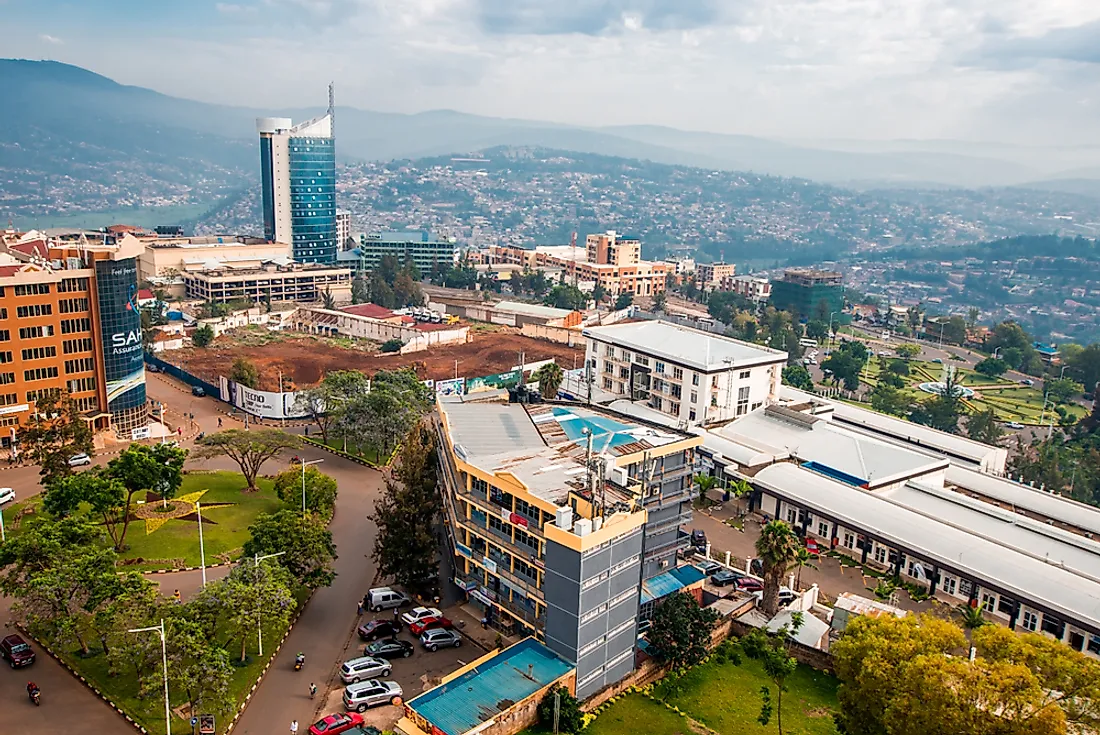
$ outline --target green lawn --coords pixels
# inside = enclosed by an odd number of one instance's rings
[[[271,480],[258,479],[260,490],[254,493],[244,493],[245,481],[239,473],[226,472],[194,473],[185,474],[178,498],[193,499],[201,492],[198,501],[202,507],[204,545],[207,565],[220,561],[217,555],[231,553],[236,557],[249,537],[248,528],[259,514],[276,512],[282,504],[275,494]],[[127,567],[134,569],[165,568],[169,559],[183,558],[185,566],[199,566],[198,524],[193,519],[172,519],[160,525],[139,519],[131,522],[126,538],[128,549],[119,555],[121,559],[161,560]]]
[[[584,731],[585,735],[634,735],[640,733],[647,735],[691,735],[692,731],[686,719],[658,703],[640,694],[632,694],[625,696],[610,706],[595,719]],[[553,731],[551,727],[544,727],[540,724],[524,731],[519,735],[544,735]]]
[[[139,696],[139,688],[135,675],[109,676],[108,661],[100,649],[94,649],[90,657],[82,658],[77,650],[60,652],[65,660],[117,705],[154,735],[165,735],[165,728],[162,689],[158,688],[151,694],[143,698]],[[263,635],[264,645],[264,659],[257,657],[257,640],[254,633],[247,642],[247,663],[240,667],[240,640],[229,641],[221,640],[228,651],[235,668],[230,691],[238,706],[255,682],[266,662],[272,657],[285,629],[265,626]],[[188,721],[173,714],[172,732],[190,732]],[[187,703],[183,693],[169,691],[172,709]],[[217,716],[217,730],[221,733],[232,714]],[[307,596],[302,592],[296,595],[300,606]]]
[[[654,691],[655,695],[676,706],[694,719],[724,735],[748,735],[776,732],[775,720],[766,728],[757,722],[761,707],[760,690],[764,685],[772,687],[774,704],[774,686],[764,675],[759,663],[742,657],[742,664],[721,663],[715,658],[703,665],[696,667],[676,681],[662,683]],[[837,707],[836,694],[837,680],[828,674],[800,665],[787,682],[787,689],[783,697],[783,731],[805,735],[837,735],[831,714]]]
[[[372,446],[367,445],[363,446],[357,446],[349,441],[346,447],[342,438],[334,437],[330,437],[328,441],[323,443],[328,447],[337,451],[344,452],[360,458],[372,464],[377,465],[384,464],[388,457],[381,456],[379,450]],[[319,435],[313,435],[308,438],[311,442],[322,444],[321,440]]]

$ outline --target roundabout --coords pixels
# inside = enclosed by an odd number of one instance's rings
[[[944,382],[925,382],[919,384],[918,387],[923,392],[936,395],[946,395],[947,387]],[[954,396],[965,399],[973,398],[975,395],[975,391],[962,385],[955,385],[954,390]]]

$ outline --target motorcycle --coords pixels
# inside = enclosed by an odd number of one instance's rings
[[[295,660],[294,671],[300,671],[303,667],[305,658],[303,654],[298,654]]]
[[[39,689],[34,689],[29,692],[29,698],[36,706],[40,706],[40,701],[41,695]]]

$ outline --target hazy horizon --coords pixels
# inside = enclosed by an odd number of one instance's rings
[[[0,9],[7,31],[0,40],[0,56],[50,59],[82,66],[120,82],[200,101],[268,109],[325,105],[326,83],[336,81],[339,104],[370,110],[409,113],[446,109],[473,114],[585,126],[642,125],[800,141],[966,140],[1021,145],[1092,145],[1100,128],[1100,4],[1077,0],[1052,0],[1039,6],[1019,0],[846,0],[842,3],[813,0],[556,0],[249,0],[176,4],[107,0],[84,5],[58,0],[3,0]]]

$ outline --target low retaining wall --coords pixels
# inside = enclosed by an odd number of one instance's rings
[[[381,469],[389,466],[393,459],[396,453],[396,449],[390,455],[384,464],[376,464],[356,455],[335,449],[320,441],[312,437],[300,436],[306,443],[367,467],[377,469]]]

